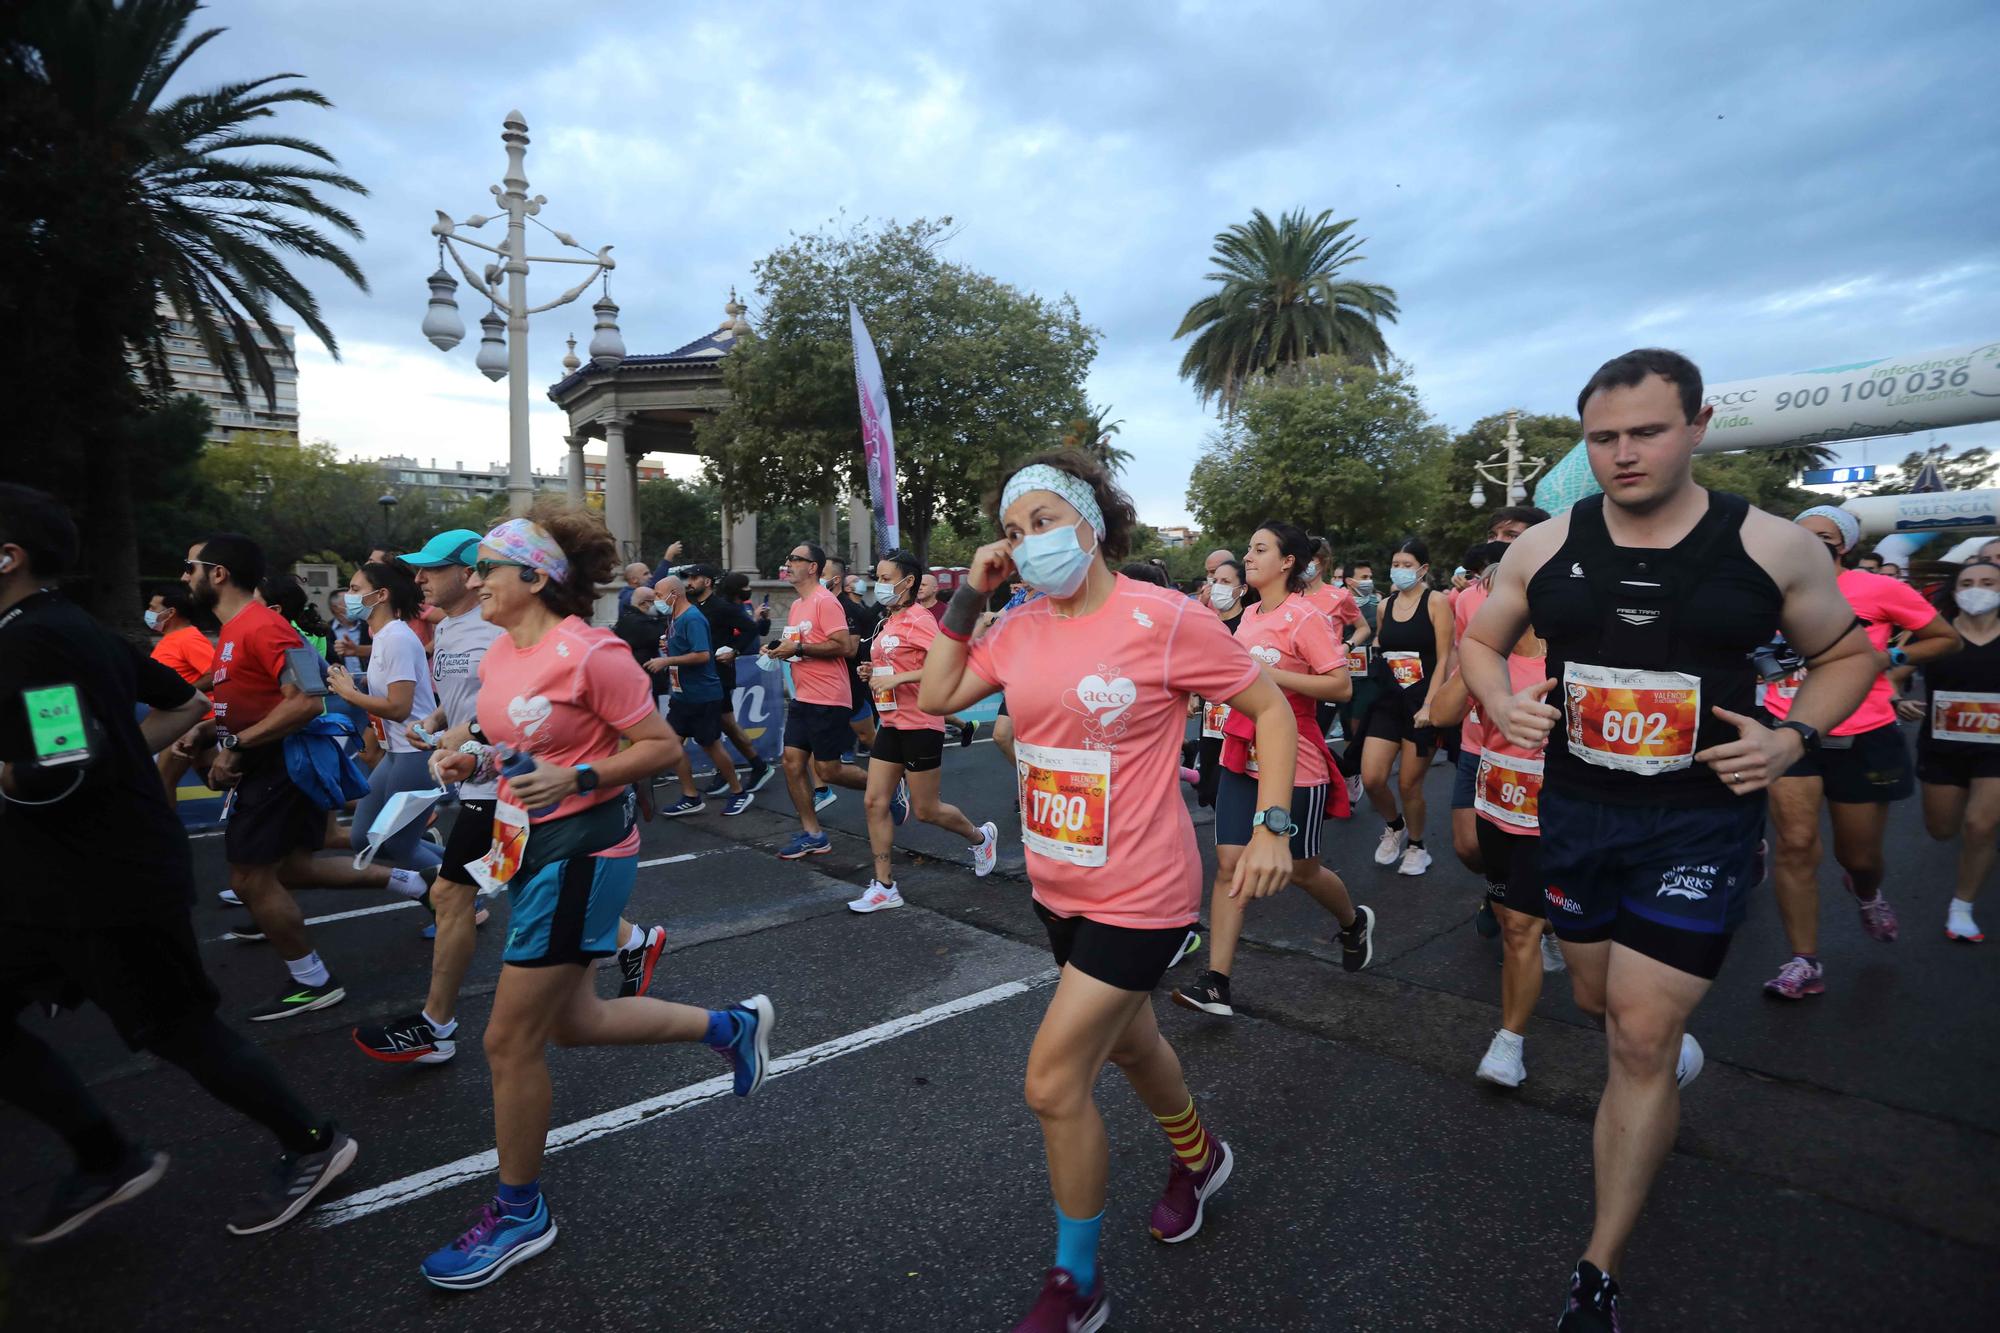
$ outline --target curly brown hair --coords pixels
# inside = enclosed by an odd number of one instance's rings
[[[563,580],[548,579],[537,595],[555,615],[589,618],[595,606],[598,585],[610,582],[621,561],[619,549],[600,515],[588,509],[549,497],[536,502],[527,517],[554,537],[569,562],[569,572]]]
[[[1022,461],[1003,476],[1000,484],[988,498],[984,507],[997,526],[1000,522],[999,501],[1007,482],[1016,473],[1030,466],[1047,465],[1070,474],[1088,485],[1097,499],[1106,527],[1098,550],[1108,564],[1117,566],[1130,552],[1138,524],[1135,506],[1123,490],[1115,484],[1105,466],[1093,456],[1078,449],[1062,449],[1043,453]]]

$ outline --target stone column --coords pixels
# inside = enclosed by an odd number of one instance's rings
[[[631,561],[636,539],[633,523],[633,497],[631,493],[631,471],[625,440],[627,417],[611,416],[604,419],[606,458],[604,473],[604,517],[613,539],[618,543],[621,563]]]
[[[585,436],[572,434],[565,437],[569,450],[567,469],[567,498],[572,505],[579,507],[584,505],[586,489],[584,454]]]
[[[837,504],[833,501],[825,501],[819,507],[819,517],[817,543],[831,556],[838,553],[837,530]]]
[[[849,514],[849,537],[848,550],[850,567],[857,572],[866,572],[872,577],[873,558],[877,553],[873,551],[872,508],[858,496],[850,499]]]
[[[757,557],[758,529],[758,515],[755,511],[740,515],[724,514],[724,532],[725,568],[730,571],[739,570],[750,573],[755,578],[767,577],[759,568]]]
[[[638,469],[639,455],[635,452],[627,452],[627,466],[628,532],[636,550],[641,537],[641,525],[639,519],[638,490]]]

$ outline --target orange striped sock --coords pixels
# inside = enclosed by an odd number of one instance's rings
[[[1171,1116],[1155,1117],[1169,1138],[1170,1145],[1177,1158],[1186,1169],[1197,1174],[1207,1166],[1210,1153],[1210,1140],[1191,1099],[1184,1111]]]

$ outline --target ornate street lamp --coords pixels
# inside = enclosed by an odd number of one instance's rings
[[[610,370],[625,358],[624,344],[616,322],[617,308],[608,294],[608,273],[615,265],[607,245],[592,253],[566,233],[547,227],[537,216],[547,198],[529,194],[524,165],[528,128],[519,110],[508,113],[502,135],[508,162],[503,184],[490,187],[503,212],[493,215],[474,215],[457,222],[440,210],[431,231],[439,238],[440,266],[429,280],[431,299],[423,323],[423,333],[435,345],[446,352],[458,344],[465,332],[454,295],[457,284],[444,268],[447,254],[475,292],[487,299],[493,308],[481,321],[482,336],[475,364],[490,380],[509,379],[509,502],[512,515],[526,514],[534,491],[528,436],[528,316],[572,302],[602,275],[605,292],[595,306],[596,330],[589,348],[594,365]],[[526,287],[530,262],[588,265],[592,272],[554,300],[530,307]],[[525,231],[531,218],[559,243],[586,257],[528,255]],[[496,246],[459,233],[458,228],[477,229],[504,215],[507,225],[505,238]],[[482,250],[499,259],[476,273],[457,248],[462,245]]]
[[[1526,483],[1531,482],[1547,465],[1547,460],[1524,461],[1521,456],[1517,423],[1521,414],[1517,409],[1506,412],[1507,430],[1502,449],[1486,459],[1475,464],[1475,481],[1468,501],[1474,509],[1483,508],[1487,499],[1483,481],[1489,481],[1504,489],[1507,505],[1524,505],[1528,497]]]
[[[391,512],[398,502],[397,496],[392,492],[385,491],[378,499],[378,503],[382,508],[384,518],[383,535],[383,545],[386,550],[390,547],[391,527]]]

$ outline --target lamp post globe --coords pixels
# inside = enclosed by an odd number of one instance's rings
[[[1487,498],[1481,482],[1476,481],[1469,497],[1469,504],[1475,509],[1483,508]]]
[[[391,512],[398,502],[397,496],[391,492],[386,491],[377,499],[382,508],[383,516],[383,544],[386,550],[390,543],[390,532]]]

